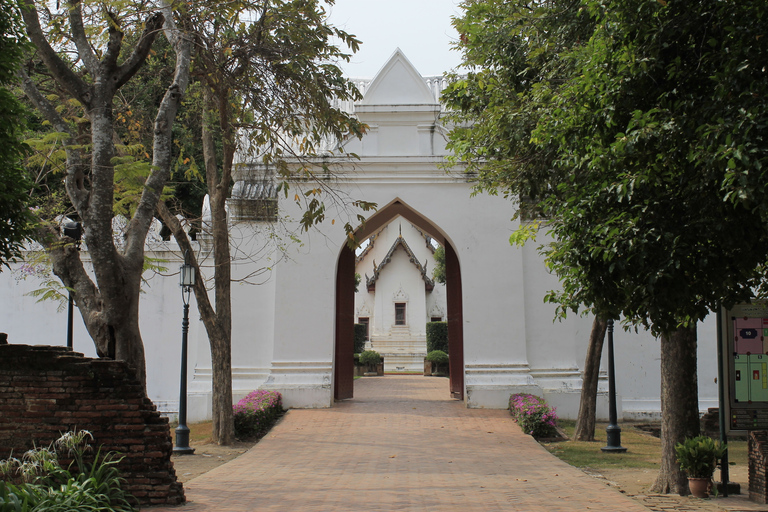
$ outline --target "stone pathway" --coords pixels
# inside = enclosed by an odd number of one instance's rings
[[[153,512],[180,511],[246,512],[251,511],[322,512],[369,511],[450,511],[473,512],[516,511],[596,511],[646,512],[650,510],[692,510],[674,504],[648,507],[555,458],[517,427],[505,410],[466,409],[463,403],[449,399],[447,379],[389,375],[356,380],[354,397],[329,409],[291,410],[269,434],[245,455],[185,484],[188,503],[180,507],[152,508]]]

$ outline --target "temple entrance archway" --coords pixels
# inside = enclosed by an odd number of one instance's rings
[[[446,283],[450,378],[450,392],[452,397],[463,400],[464,394],[463,308],[462,301],[461,271],[456,251],[452,243],[445,233],[436,225],[397,197],[387,205],[379,210],[354,232],[357,240],[364,240],[398,216],[404,218],[439,242],[445,248],[446,262]],[[353,398],[354,380],[353,374],[354,328],[354,290],[355,252],[345,244],[340,251],[337,266],[335,294],[335,339],[333,373],[334,391],[334,400]]]

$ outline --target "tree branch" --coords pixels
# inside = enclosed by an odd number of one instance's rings
[[[117,86],[118,88],[128,81],[135,74],[146,59],[150,51],[156,37],[159,31],[163,26],[166,18],[162,12],[156,13],[147,20],[145,29],[132,53],[124,63],[118,67],[117,74]],[[172,43],[175,49],[178,43]]]
[[[78,51],[79,56],[82,60],[91,76],[95,77],[98,73],[99,63],[97,58],[87,38],[83,24],[82,11],[82,6],[80,0],[70,0],[69,16],[71,31],[75,45]]]
[[[195,283],[194,290],[199,312],[204,321],[207,331],[210,323],[210,328],[216,328],[216,314],[210,301],[203,277],[200,271],[194,249],[178,218],[173,214],[165,203],[161,201],[157,203],[157,211],[158,215],[162,221],[170,230],[177,242],[182,252],[187,254],[190,262],[195,272]]]
[[[54,77],[66,90],[70,94],[84,105],[89,108],[92,96],[90,86],[80,79],[58,55],[49,44],[41,28],[35,4],[32,2],[23,6],[21,10],[27,33],[30,39],[37,49],[43,61]]]
[[[140,254],[143,250],[145,238],[159,201],[162,190],[169,178],[172,159],[172,147],[173,141],[172,130],[175,117],[183,95],[188,85],[191,62],[192,40],[185,34],[181,34],[176,40],[174,47],[176,54],[176,65],[173,83],[169,87],[158,109],[154,126],[153,163],[153,170],[148,177],[135,213],[129,224],[126,233],[126,256],[130,257],[134,254]]]
[[[119,57],[121,49],[121,43],[124,35],[119,26],[118,21],[115,15],[107,9],[105,12],[105,18],[108,25],[108,35],[107,48],[102,60],[106,74],[115,76],[115,91],[122,85],[117,78],[119,75],[119,69],[117,66],[117,61]],[[138,63],[141,64],[143,60]]]
[[[65,145],[67,174],[65,185],[70,198],[79,215],[84,219],[88,206],[89,191],[84,184],[84,169],[88,166],[82,162],[80,151],[70,145]],[[22,68],[17,73],[20,78],[21,86],[23,91],[33,104],[53,126],[56,131],[69,134],[71,139],[75,138],[67,124],[54,107],[42,94],[31,79]]]

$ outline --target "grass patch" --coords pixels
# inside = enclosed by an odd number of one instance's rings
[[[595,432],[596,442],[571,441],[548,443],[540,443],[554,455],[573,466],[582,468],[587,467],[596,470],[618,468],[659,469],[661,457],[661,447],[660,440],[635,428],[628,424],[621,424],[621,445],[627,449],[627,453],[604,453],[600,449],[607,444],[605,429],[608,423],[597,423]],[[747,441],[730,441],[728,445],[729,451],[729,461],[731,465],[747,465]],[[558,426],[564,430],[571,439],[575,429],[575,420],[558,420]]]
[[[623,426],[621,444],[629,450],[625,453],[603,453],[600,448],[606,445],[605,423],[598,423],[596,427],[596,441],[592,442],[574,441],[575,440],[553,443],[542,443],[549,451],[559,458],[576,467],[588,467],[596,470],[619,467],[649,469],[658,468],[660,463],[660,440],[640,432],[630,426]],[[565,432],[572,439],[575,427],[575,420],[559,420],[558,424]]]
[[[212,442],[212,420],[201,422],[186,425],[190,429],[189,438],[190,445],[195,444],[208,444]],[[178,426],[178,422],[171,422],[170,426],[171,433],[175,443],[175,430]]]

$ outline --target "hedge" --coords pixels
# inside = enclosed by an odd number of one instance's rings
[[[447,322],[428,322],[426,326],[427,352],[431,352],[435,350],[440,350],[446,353],[449,353],[448,338],[448,331]]]
[[[354,324],[354,353],[358,354],[363,352],[365,344],[367,331],[367,326],[364,324]]]

